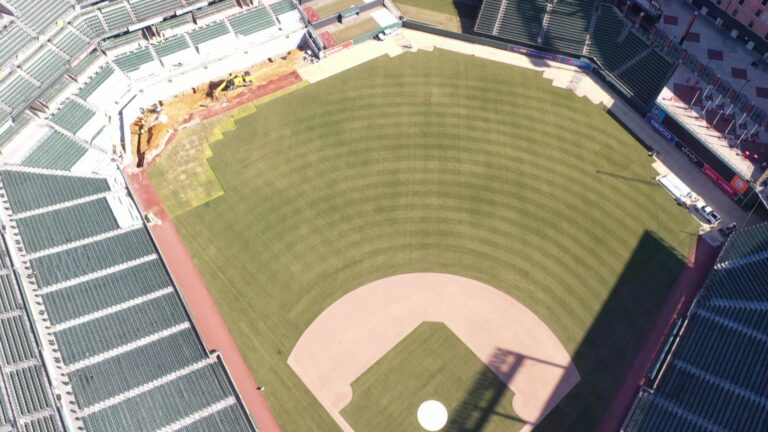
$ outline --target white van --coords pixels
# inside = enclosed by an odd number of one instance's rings
[[[387,39],[398,34],[399,32],[399,28],[389,28],[391,29],[386,29],[377,35],[377,38],[382,41]]]

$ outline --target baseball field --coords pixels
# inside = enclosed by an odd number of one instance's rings
[[[426,319],[350,384],[354,395],[339,413],[357,431],[419,431],[415,411],[426,398],[442,401],[449,410],[448,430],[510,431],[537,424],[536,431],[592,431],[631,363],[664,298],[679,273],[697,232],[693,219],[656,183],[645,149],[600,107],[566,90],[553,87],[540,73],[444,51],[437,50],[379,58],[340,74],[277,97],[226,123],[226,131],[216,136],[210,126],[184,131],[151,168],[151,177],[254,374],[284,431],[322,431],[339,429],[319,394],[288,361],[305,332],[321,314],[365,285],[395,275],[429,273],[455,275],[487,285],[531,312],[546,328],[529,328],[534,321],[513,313],[500,317],[500,334],[521,334],[551,331],[568,354],[580,380],[541,422],[527,420],[512,384],[525,391],[513,368],[502,376],[488,365],[515,354],[513,347],[497,345],[498,357],[481,358],[454,326]],[[325,351],[366,352],[366,344],[344,345],[345,328],[326,335],[317,362],[331,381],[336,371],[321,361]],[[192,176],[174,152],[200,157]],[[484,319],[473,302],[474,320]],[[391,300],[409,304],[409,294]],[[371,342],[385,336],[371,330]],[[546,357],[541,364],[562,364]],[[434,304],[450,300],[435,295]],[[186,200],[186,189],[198,191]],[[393,328],[402,320],[393,316]]]

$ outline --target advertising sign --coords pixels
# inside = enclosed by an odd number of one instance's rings
[[[738,191],[732,187],[730,183],[724,179],[716,172],[709,166],[705,166],[702,171],[722,190],[732,199],[736,199],[739,195]]]
[[[593,67],[592,63],[586,60],[577,59],[565,56],[558,55],[536,50],[526,48],[510,44],[507,46],[507,50],[513,52],[534,58],[539,58],[564,64],[576,67],[580,69],[590,71]]]
[[[749,183],[738,175],[734,175],[734,176],[731,180],[730,185],[742,195],[749,189]]]
[[[663,137],[669,142],[674,144],[677,140],[677,137],[670,132],[666,127],[662,125],[662,122],[666,116],[666,112],[662,109],[655,105],[653,109],[645,118],[646,122],[650,124],[659,135]]]
[[[694,164],[699,167],[703,169],[706,165],[694,152],[680,141],[676,141],[675,146],[680,151]]]

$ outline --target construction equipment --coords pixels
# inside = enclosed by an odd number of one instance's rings
[[[140,114],[131,125],[131,145],[135,150],[137,157],[137,167],[143,166],[144,160],[146,153],[157,145],[157,140],[168,130],[167,117],[162,113],[163,109],[161,104],[156,103],[146,108],[140,108]]]
[[[254,82],[252,77],[250,71],[246,71],[241,74],[230,74],[229,76],[216,86],[212,93],[211,97],[216,97],[222,92],[232,91],[239,88],[251,86]]]

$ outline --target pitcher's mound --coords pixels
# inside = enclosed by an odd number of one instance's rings
[[[417,412],[417,419],[422,428],[428,431],[432,432],[441,430],[446,424],[448,415],[446,407],[440,402],[433,400],[427,400],[420,405]]]

